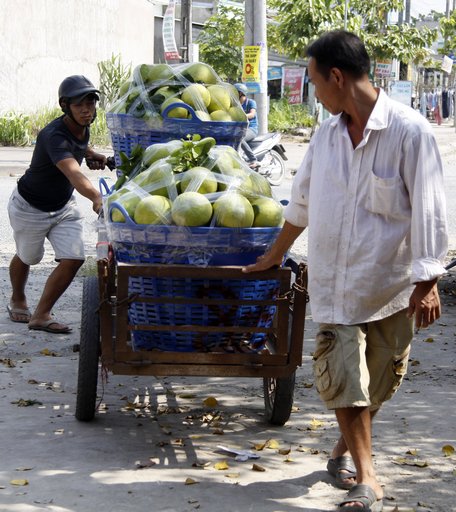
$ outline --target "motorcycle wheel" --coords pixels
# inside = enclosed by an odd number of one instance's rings
[[[272,186],[276,186],[280,185],[283,179],[285,172],[285,164],[282,158],[278,152],[274,150],[270,150],[268,154],[264,158],[261,162],[260,174],[264,175]]]

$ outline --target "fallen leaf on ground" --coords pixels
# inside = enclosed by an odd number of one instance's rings
[[[428,465],[426,461],[422,461],[415,459],[410,459],[398,457],[398,458],[393,459],[393,463],[397,464],[402,465],[414,466],[424,468],[422,467],[427,467]]]
[[[205,462],[205,461],[196,460],[196,461],[192,463],[192,467],[206,467],[210,465],[211,463],[208,461]]]
[[[9,358],[2,358],[0,361],[2,363],[6,366],[10,368],[14,368],[16,365],[14,361]]]
[[[40,351],[40,354],[47,356],[56,357],[58,357],[58,355],[57,353],[46,348]]]
[[[279,449],[278,452],[280,455],[286,455],[290,454],[291,450],[290,448],[286,449]]]
[[[265,468],[255,463],[252,466],[252,470],[255,471],[261,472],[265,472],[266,470]]]
[[[238,478],[240,477],[240,473],[226,473],[224,476],[228,478]]]
[[[136,469],[140,469],[152,467],[152,466],[156,465],[156,461],[155,463],[152,459],[149,459],[145,461],[136,461],[135,464]]]
[[[191,485],[199,483],[198,481],[192,478],[188,477],[185,481],[185,485]]]
[[[324,426],[324,422],[313,418],[310,423],[309,428],[310,426],[310,430],[315,430]]]
[[[449,457],[453,455],[455,451],[454,447],[451,445],[445,445],[442,447],[442,451],[445,457]]]
[[[273,439],[271,439],[267,441],[265,445],[265,448],[270,449],[279,449],[280,447],[280,445],[278,441]]]
[[[11,485],[20,486],[25,486],[29,484],[28,480],[24,479],[13,479],[15,480],[11,480],[10,483]]]
[[[26,407],[36,405],[42,405],[42,402],[38,401],[39,400],[28,399],[24,399],[20,398],[19,400],[11,402],[13,404],[19,405],[17,406],[20,407]]]
[[[432,343],[434,342],[434,338],[430,337],[427,338],[423,341],[427,343]]]
[[[203,402],[203,404],[207,407],[215,407],[218,405],[218,401],[217,400],[215,397],[209,396]]]
[[[225,461],[221,461],[214,464],[214,468],[217,470],[225,470],[229,469],[229,466],[227,462]]]

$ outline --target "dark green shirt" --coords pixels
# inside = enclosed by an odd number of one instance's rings
[[[74,188],[65,175],[55,165],[60,161],[67,158],[74,158],[81,165],[87,150],[90,134],[88,128],[83,142],[73,135],[65,124],[62,116],[49,123],[38,135],[30,166],[23,176],[18,180],[18,190],[21,196],[34,207],[47,212],[60,210],[65,206],[73,194]]]

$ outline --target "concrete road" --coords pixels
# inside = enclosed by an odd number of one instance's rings
[[[2,413],[0,417],[0,511],[5,512],[137,512],[145,510],[165,512],[330,512],[346,493],[336,488],[324,468],[338,433],[333,413],[325,410],[312,383],[312,351],[316,327],[307,314],[302,368],[297,369],[293,412],[285,427],[274,427],[265,422],[261,379],[131,376],[100,374],[98,389],[99,399],[95,421],[81,424],[74,418],[79,358],[72,350],[80,335],[82,275],[77,277],[54,309],[60,320],[71,325],[74,331],[68,336],[29,331],[26,325],[10,322],[4,308],[9,299],[8,263],[14,249],[6,213],[6,203],[16,179],[11,166],[21,162],[25,169],[31,151],[0,149],[0,157],[7,153],[9,170],[0,177],[0,207],[3,221],[0,225],[0,306],[0,390]],[[454,510],[454,456],[449,452],[456,444],[455,344],[456,323],[454,296],[456,292],[454,277],[441,280],[444,315],[437,324],[416,334],[408,376],[395,398],[376,416],[373,445],[377,472],[385,491],[385,512]],[[27,292],[30,306],[35,306],[52,263],[49,259],[33,268]],[[455,194],[454,138],[443,154],[450,203]],[[95,250],[95,216],[86,200],[79,200],[86,212],[86,236],[88,252]],[[261,458],[242,462],[220,449],[220,445],[235,449],[254,450]],[[296,166],[307,146],[286,143],[291,167]],[[276,189],[278,198],[287,197],[292,180],[289,175],[281,188]],[[213,408],[205,404],[206,398],[212,397]],[[454,209],[450,216],[454,227]]]

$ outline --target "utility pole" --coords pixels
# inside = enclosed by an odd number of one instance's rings
[[[405,0],[405,23],[406,23],[410,24],[411,20],[411,0]]]
[[[191,52],[192,44],[192,0],[181,0],[181,42],[182,62],[186,63],[193,61]]]
[[[266,60],[266,62],[260,62],[260,70],[262,65],[264,72],[260,74],[260,78],[261,82],[260,87],[262,92],[254,94],[255,100],[257,103],[257,107],[259,134],[267,133],[268,129],[268,107],[267,84],[267,46],[266,23],[266,0],[245,0],[245,35],[244,42],[245,46],[262,46],[262,51],[261,58]]]

